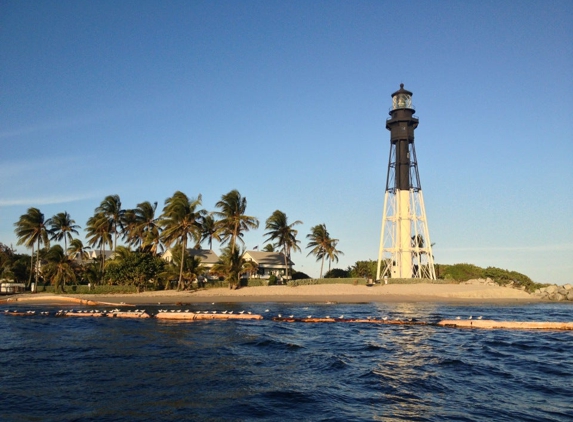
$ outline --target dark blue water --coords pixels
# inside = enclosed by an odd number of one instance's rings
[[[246,420],[295,421],[558,421],[573,420],[573,332],[542,331],[466,330],[426,326],[395,326],[367,324],[318,324],[273,322],[269,318],[280,313],[284,316],[403,317],[435,322],[441,319],[482,315],[486,319],[515,320],[573,321],[573,305],[483,306],[419,304],[225,304],[188,306],[192,310],[250,310],[268,317],[262,321],[162,322],[154,319],[136,320],[97,318],[16,317],[0,315],[0,421],[182,421],[241,421]],[[56,310],[52,308],[27,306],[19,309]],[[146,307],[153,313],[158,308]]]

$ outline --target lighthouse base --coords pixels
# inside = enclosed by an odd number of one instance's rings
[[[419,278],[436,279],[432,251],[426,217],[423,195],[421,189],[399,190],[386,190],[385,196],[380,245],[376,278],[379,280],[386,276],[393,278]]]

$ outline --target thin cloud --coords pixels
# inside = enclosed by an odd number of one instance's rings
[[[149,112],[154,110],[158,107],[165,107],[165,104],[155,104],[143,105],[139,103],[128,102],[115,107],[111,106],[104,109],[75,115],[75,116],[50,120],[29,125],[29,126],[0,131],[0,139],[7,139],[40,132],[49,132],[55,130],[65,129],[83,126],[116,118],[123,116]]]
[[[55,130],[66,129],[80,126],[94,122],[99,120],[98,116],[80,116],[70,119],[64,119],[49,121],[28,126],[7,130],[0,132],[0,139],[7,139],[40,132],[49,132]]]
[[[550,245],[521,246],[501,247],[492,246],[490,247],[459,247],[439,248],[440,251],[451,252],[477,252],[481,251],[490,252],[534,252],[557,251],[568,251],[573,250],[573,244],[554,244]]]
[[[97,197],[100,193],[93,193],[87,194],[84,194],[57,196],[46,196],[23,198],[0,199],[0,207],[21,206],[35,206],[51,204],[55,204],[75,202],[90,199]]]
[[[108,111],[104,112],[99,112],[91,114],[78,115],[70,118],[62,118],[31,125],[26,127],[17,128],[0,132],[0,139],[7,139],[27,135],[38,132],[49,132],[54,130],[65,129],[81,126],[99,121],[109,116],[107,115],[113,115]]]
[[[41,171],[44,169],[52,170],[56,168],[64,168],[76,163],[82,163],[82,159],[79,157],[75,157],[50,157],[26,160],[24,161],[17,161],[1,163],[0,170],[0,178],[5,179],[11,176],[16,176],[23,174]]]

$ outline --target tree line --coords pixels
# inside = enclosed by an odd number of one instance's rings
[[[177,288],[181,290],[205,271],[199,259],[188,255],[188,248],[199,249],[204,242],[212,250],[214,241],[219,242],[222,248],[220,259],[211,271],[229,282],[229,286],[237,286],[242,274],[257,272],[254,263],[245,259],[244,233],[259,228],[259,219],[246,213],[247,199],[235,189],[221,196],[212,212],[202,209],[202,195],[192,198],[179,190],[167,198],[159,216],[156,202],[143,201],[132,209],[123,209],[119,195],[107,195],[87,221],[84,229],[86,244],[78,237],[81,228],[66,211],[48,218],[37,208],[29,208],[14,225],[18,244],[31,250],[29,261],[29,271],[21,271],[22,257],[9,248],[4,247],[4,262],[0,261],[0,278],[22,280],[22,274],[26,273],[28,286],[34,278],[37,287],[40,278],[53,284],[57,291],[68,282],[87,281],[91,283],[130,283],[139,285],[150,279],[161,280],[168,289],[170,280],[177,279]],[[276,210],[265,221],[265,251],[276,251],[284,254],[286,278],[290,277],[288,267],[292,252],[301,252],[296,226],[303,223],[299,219],[291,223],[284,211]],[[312,226],[308,235],[308,256],[313,255],[321,262],[320,278],[323,274],[324,260],[330,265],[344,253],[337,248],[339,240],[331,237],[324,223]],[[159,257],[166,249],[171,249],[173,260],[169,264]],[[90,250],[96,254],[96,259],[88,260]],[[50,246],[53,241],[63,243]],[[113,251],[111,260],[106,258]]]

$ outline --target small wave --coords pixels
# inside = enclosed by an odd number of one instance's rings
[[[282,402],[286,402],[290,401],[294,403],[310,403],[315,401],[312,395],[297,391],[287,390],[275,390],[273,391],[269,391],[261,394],[261,396],[271,400],[279,399]]]
[[[325,373],[334,373],[347,368],[348,364],[340,357],[336,355],[325,356],[315,355],[313,360],[311,363],[311,367],[313,371],[319,371]]]
[[[362,350],[369,351],[371,351],[383,349],[387,348],[385,346],[370,342],[365,345]]]
[[[502,352],[491,346],[485,345],[482,346],[482,351],[488,355],[493,358],[503,358],[509,356],[509,354],[507,353]]]
[[[254,346],[260,348],[277,348],[298,349],[304,349],[304,346],[295,343],[287,342],[271,339],[265,339],[263,340],[259,340],[250,342],[244,344]]]
[[[466,365],[466,363],[459,359],[451,358],[444,358],[437,364],[440,365],[447,366],[451,366]]]

